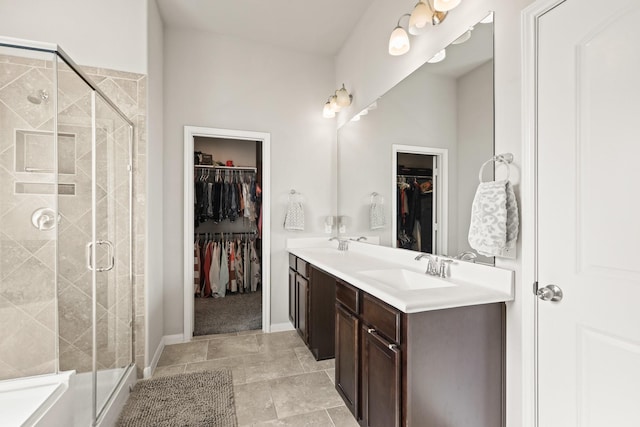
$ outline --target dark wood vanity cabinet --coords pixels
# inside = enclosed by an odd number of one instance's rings
[[[336,279],[332,276],[290,253],[289,258],[289,318],[303,340],[317,360],[333,358],[335,353],[335,287]]]
[[[402,377],[402,353],[399,346],[379,335],[367,325],[362,325],[362,425],[369,427],[401,427]]]
[[[338,280],[336,292],[336,351],[335,374],[336,388],[355,418],[365,427],[400,427],[402,418],[402,364],[401,331],[403,313],[344,282]]]
[[[504,335],[504,303],[497,303],[445,309],[406,314],[367,293],[339,280],[336,289],[336,389],[362,427],[416,427],[445,425],[452,427],[503,427]]]
[[[357,316],[346,309],[340,304],[336,304],[336,335],[335,352],[336,356],[335,367],[335,382],[336,388],[350,411],[357,419],[358,415],[360,370],[360,321]]]

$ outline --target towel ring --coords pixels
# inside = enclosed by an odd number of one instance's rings
[[[507,167],[507,176],[504,180],[509,180],[510,174],[510,165],[513,160],[513,154],[509,153],[504,153],[506,154],[502,154],[494,156],[482,164],[478,175],[480,183],[483,183],[482,177],[483,177],[484,168],[489,164],[493,162],[497,165],[500,163]]]

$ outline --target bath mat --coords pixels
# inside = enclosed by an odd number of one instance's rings
[[[229,369],[214,370],[175,375],[139,381],[134,388],[119,418],[117,426],[122,427],[175,427],[179,426],[200,427],[237,427],[237,421],[234,402],[232,375]]]

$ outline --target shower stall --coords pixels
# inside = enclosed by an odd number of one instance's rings
[[[80,426],[99,425],[125,382],[135,379],[133,330],[132,213],[132,158],[133,124],[87,75],[56,45],[0,38],[0,325],[0,403],[7,400],[14,408],[17,397],[11,398],[11,390],[26,390],[21,384],[43,380],[71,371],[67,394],[71,393],[73,409],[65,409],[67,421]],[[42,414],[15,414],[16,425],[36,421]],[[5,421],[7,408],[1,408]]]

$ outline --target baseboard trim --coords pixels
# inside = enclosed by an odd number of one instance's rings
[[[173,335],[167,335],[163,337],[164,343],[164,345],[171,345],[185,342],[184,338],[184,334],[175,334]]]
[[[271,324],[270,327],[270,332],[278,332],[294,330],[295,329],[291,323],[289,322],[285,322],[283,323]]]
[[[184,342],[183,339],[183,334],[177,334],[171,335],[163,336],[160,341],[152,359],[150,366],[144,367],[143,374],[144,378],[150,378],[155,370],[165,346]]]

